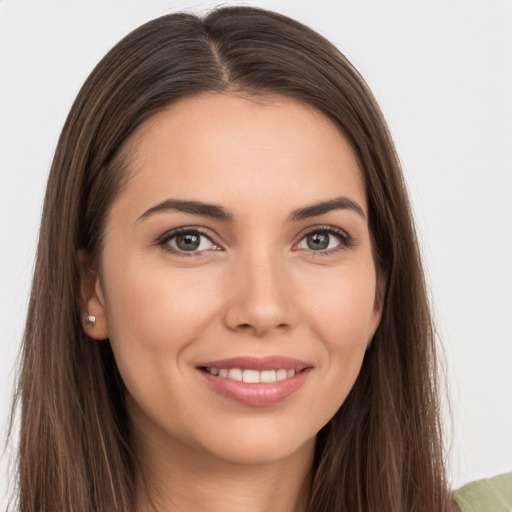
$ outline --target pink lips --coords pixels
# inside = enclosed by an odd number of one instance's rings
[[[245,357],[239,357],[200,363],[197,368],[210,387],[216,392],[225,397],[245,405],[260,407],[275,405],[284,400],[297,391],[304,383],[313,367],[311,364],[292,358],[281,356],[274,356],[265,358]],[[219,376],[215,376],[207,372],[205,368],[228,369],[247,369],[260,371],[284,369],[295,371],[295,375],[284,380],[279,380],[275,382],[269,382],[249,383]]]

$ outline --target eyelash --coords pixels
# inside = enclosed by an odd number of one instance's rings
[[[204,231],[200,228],[191,226],[177,228],[166,233],[157,240],[157,244],[164,251],[181,256],[188,257],[198,257],[205,251],[183,251],[170,247],[169,242],[173,239],[181,234],[195,233],[205,237],[214,245],[219,246],[219,245],[212,236]],[[344,231],[332,226],[316,226],[302,233],[297,244],[309,235],[319,233],[333,235],[341,242],[334,248],[315,251],[311,249],[308,251],[315,255],[330,255],[350,248],[354,245],[354,241],[352,237]],[[299,249],[302,250],[307,250],[309,249]]]
[[[219,246],[219,245],[212,236],[201,229],[201,228],[193,226],[187,226],[174,229],[171,231],[166,233],[158,239],[157,244],[165,251],[179,256],[190,257],[197,257],[205,251],[192,251],[188,252],[174,249],[169,244],[170,241],[181,234],[185,234],[196,233],[208,239],[213,245]]]
[[[354,240],[349,234],[342,230],[331,226],[315,226],[309,229],[300,235],[299,243],[309,235],[319,233],[333,235],[341,242],[335,247],[330,249],[318,250],[317,251],[310,249],[308,250],[314,255],[331,255],[350,248],[354,246]]]

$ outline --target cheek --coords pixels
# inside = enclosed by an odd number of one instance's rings
[[[371,337],[376,314],[375,305],[376,279],[372,268],[357,265],[342,268],[338,274],[331,274],[322,279],[309,283],[303,294],[307,299],[307,303],[302,308],[308,316],[310,325],[317,331],[318,337],[324,340],[331,355],[361,344],[366,345]]]
[[[339,275],[323,280],[317,280],[317,286],[310,286],[307,294],[309,307],[303,307],[309,326],[314,332],[314,338],[322,343],[316,346],[322,355],[319,371],[324,400],[318,406],[325,422],[331,418],[343,403],[359,375],[366,349],[372,335],[375,322],[375,291],[376,283],[373,270],[370,266],[368,271],[355,266],[350,268],[345,267]]]
[[[120,349],[130,349],[146,356],[160,357],[166,354],[182,350],[193,340],[211,323],[217,309],[216,299],[219,295],[219,281],[214,272],[205,277],[201,271],[176,268],[161,263],[153,264],[133,258],[132,261],[118,261],[109,269],[105,269],[105,274],[109,276],[109,281],[106,285],[107,311],[111,343]]]
[[[137,407],[144,412],[136,417],[151,418],[150,424],[172,426],[173,431],[187,433],[190,412],[182,402],[183,389],[182,382],[187,382],[187,361],[194,350],[195,343],[217,316],[220,276],[210,271],[207,278],[197,269],[193,272],[159,263],[152,265],[146,261],[118,257],[111,260],[114,264],[108,268],[105,261],[104,270],[109,279],[106,285],[107,313],[109,327],[110,341],[118,368],[127,389]],[[180,411],[178,420],[171,412],[179,405]]]

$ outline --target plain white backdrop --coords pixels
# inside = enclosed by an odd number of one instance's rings
[[[453,422],[446,422],[450,453],[450,474],[454,488],[470,480],[512,470],[512,44],[512,2],[508,0],[322,0],[310,1],[260,0],[243,2],[275,10],[306,23],[335,43],[351,60],[369,83],[383,110],[396,143],[412,198],[441,340],[444,344]],[[60,130],[73,100],[85,78],[99,60],[122,36],[145,21],[172,11],[185,9],[202,12],[218,4],[211,2],[143,0],[0,0],[0,428],[6,425],[15,373],[14,366],[23,330],[45,182]],[[8,451],[1,462],[0,495],[5,491]]]

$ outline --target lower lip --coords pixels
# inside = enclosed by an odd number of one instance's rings
[[[222,395],[241,404],[256,407],[264,407],[278,404],[299,390],[305,382],[310,372],[311,368],[306,368],[292,377],[284,380],[270,383],[246,383],[242,381],[237,381],[212,375],[207,372],[198,369],[213,390]]]

